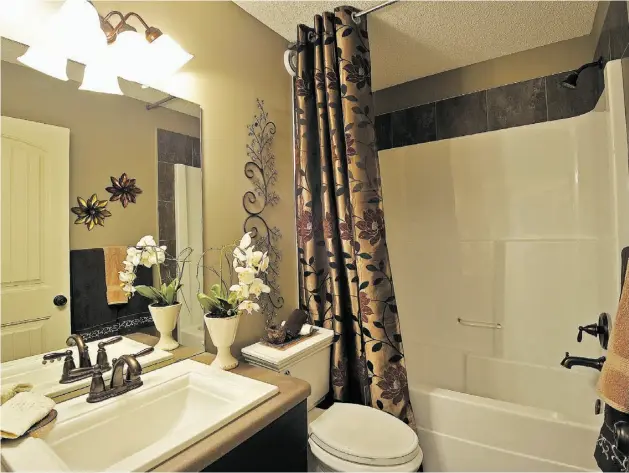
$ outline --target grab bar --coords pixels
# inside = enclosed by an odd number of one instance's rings
[[[471,327],[491,329],[497,330],[502,329],[502,325],[498,323],[494,323],[479,321],[466,320],[458,317],[457,322],[462,325]]]

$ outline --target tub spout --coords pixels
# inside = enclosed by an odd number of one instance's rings
[[[595,370],[601,371],[606,359],[604,356],[595,359],[582,357],[570,356],[568,352],[566,352],[565,358],[561,361],[561,365],[566,368],[570,369],[574,366],[582,366],[597,369]]]

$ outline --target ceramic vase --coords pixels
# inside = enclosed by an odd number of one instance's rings
[[[215,359],[212,363],[213,366],[226,370],[230,370],[238,366],[238,361],[231,353],[231,347],[234,342],[240,317],[240,314],[225,318],[212,317],[207,315],[203,318],[208,329],[212,342],[217,349],[217,354]]]
[[[179,347],[179,343],[173,338],[172,333],[176,326],[181,308],[181,303],[177,303],[170,306],[161,306],[149,305],[149,309],[156,328],[160,334],[160,339],[154,348],[169,351],[173,350]]]

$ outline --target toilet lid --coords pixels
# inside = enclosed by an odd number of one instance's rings
[[[383,466],[392,466],[406,463],[414,459],[421,451],[419,447],[417,435],[408,425],[391,415],[374,408],[360,405],[336,403],[318,418],[310,424],[310,439],[328,453],[339,458],[355,463]]]

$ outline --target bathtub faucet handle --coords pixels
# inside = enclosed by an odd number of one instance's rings
[[[607,349],[608,341],[609,341],[610,325],[609,315],[606,312],[599,315],[598,323],[595,323],[584,326],[578,326],[577,342],[582,342],[583,336],[583,332],[598,338],[600,344],[603,349]]]

